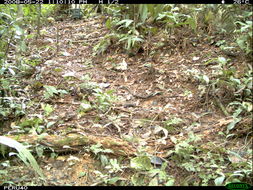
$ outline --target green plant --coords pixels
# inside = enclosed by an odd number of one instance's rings
[[[102,153],[112,153],[114,152],[110,149],[104,149],[102,145],[103,144],[95,144],[97,145],[92,145],[91,148],[90,146],[88,150],[92,152],[96,155],[98,155]]]
[[[178,125],[178,124],[182,123],[183,120],[179,118],[175,117],[173,118],[165,121],[164,123],[166,128],[167,127],[168,127],[172,125]]]
[[[40,115],[37,115],[39,116],[28,118],[29,119],[24,118],[23,121],[20,122],[19,126],[23,131],[24,132],[29,132],[33,131],[38,133],[40,134],[45,130],[44,121]]]
[[[119,40],[119,42],[125,42],[125,48],[128,52],[129,51],[132,49],[137,49],[134,51],[137,51],[140,47],[140,42],[143,42],[143,39],[136,30],[134,31],[130,30],[127,34],[124,34],[120,35]],[[134,33],[134,34],[131,33],[135,32]]]
[[[108,90],[104,91],[102,88],[102,86],[95,82],[92,82],[90,76],[88,75],[86,75],[82,77],[82,79],[84,82],[79,85],[80,91],[84,92],[83,93],[83,97],[82,102],[78,110],[78,111],[81,115],[86,113],[94,108],[98,110],[105,111],[112,105],[112,103],[116,101],[117,99],[118,98],[114,95],[114,91],[112,90]],[[92,102],[90,101],[89,100],[89,96],[90,96],[94,97]]]
[[[173,176],[167,174],[166,170],[167,166],[166,162],[162,164],[161,168],[155,168],[152,166],[150,156],[140,152],[140,155],[136,157],[131,159],[130,163],[130,167],[134,169],[136,171],[133,176],[132,174],[131,180],[132,184],[136,186],[144,185],[155,186],[162,184],[166,186],[171,186],[173,185],[175,180]]]
[[[167,156],[179,167],[185,169],[188,173],[189,178],[186,178],[180,185],[219,185],[217,186],[226,184],[230,182],[244,182],[248,180],[252,174],[252,161],[243,160],[239,155],[235,153],[231,154],[231,151],[227,150],[227,149],[215,144],[212,141],[202,146],[201,141],[201,137],[194,134],[190,132],[187,139],[183,140],[179,140],[173,137],[170,138],[176,145],[174,150],[169,150]],[[237,170],[233,172],[228,172],[232,170]],[[237,159],[234,158],[236,155]],[[239,159],[241,161],[236,161]],[[226,158],[228,155],[228,159]]]
[[[6,120],[6,119],[24,115],[26,110],[26,106],[25,101],[27,101],[26,95],[24,89],[23,91],[22,86],[16,77],[16,71],[17,67],[13,66],[6,65],[2,67],[0,67],[0,96],[1,94],[0,101],[0,121]]]
[[[143,38],[138,31],[137,28],[140,23],[135,23],[134,20],[129,19],[125,19],[123,20],[122,20],[117,23],[116,22],[116,26],[119,26],[117,30],[123,29],[123,31],[128,31],[121,34],[119,36],[119,42],[124,42],[125,46],[125,49],[128,51],[130,51],[130,49],[136,49],[138,50],[140,46],[140,43],[143,42]]]
[[[32,167],[37,174],[43,179],[45,179],[45,177],[41,169],[37,163],[35,159],[32,155],[27,148],[18,142],[14,140],[7,137],[1,136],[0,137],[0,143],[4,145],[8,146],[17,150],[18,151],[18,155],[17,153],[13,153],[13,155],[15,155],[19,157],[28,167]]]
[[[122,166],[119,164],[117,159],[110,159],[108,165],[104,167],[106,168],[104,169],[107,169],[109,173],[113,173],[122,172],[125,167],[126,169],[126,166]]]
[[[99,55],[104,53],[107,49],[108,51],[109,46],[113,44],[114,41],[118,39],[118,34],[114,33],[109,33],[111,34],[106,34],[93,48],[94,54],[93,52],[93,56]]]
[[[54,97],[56,95],[62,95],[67,94],[67,91],[63,90],[58,90],[56,87],[52,86],[44,85],[44,87],[46,91],[44,93],[44,97],[47,99]]]
[[[1,170],[0,171],[0,177],[2,180],[0,181],[0,185],[7,185],[5,184],[17,185],[9,179],[8,178],[8,168],[10,168],[11,167],[10,162],[8,159],[7,161],[1,162],[0,163]],[[4,146],[3,144],[2,146]]]
[[[226,116],[232,115],[233,121],[228,125],[227,129],[227,133],[235,127],[237,123],[241,121],[242,116],[249,116],[252,111],[252,102],[251,104],[252,96],[252,73],[253,73],[251,65],[248,65],[248,69],[245,68],[244,75],[240,76],[239,77],[234,67],[227,67],[230,60],[223,57],[219,57],[217,58],[211,59],[204,64],[214,63],[213,62],[217,63],[216,69],[213,73],[212,79],[206,74],[202,74],[197,70],[192,69],[186,72],[186,73],[191,75],[202,84],[199,85],[199,90],[201,90],[201,96],[205,96],[205,100],[210,99],[210,95],[213,99],[214,97],[214,102],[218,105]],[[226,98],[228,100],[222,100]],[[224,97],[224,92],[226,93]]]
[[[194,29],[195,33],[197,28],[197,23],[196,19],[195,19],[189,15],[178,13],[178,8],[176,7],[174,8],[172,8],[171,11],[160,13],[158,17],[157,16],[157,21],[161,21],[161,22],[166,24],[167,29],[169,29],[169,32],[172,33],[172,32],[174,29],[174,28],[186,25],[186,26],[189,25],[193,31]]]
[[[54,110],[54,109],[50,104],[46,104],[45,106],[45,104],[41,104],[41,106],[44,111],[45,116],[49,116]]]
[[[94,95],[96,97],[95,104],[96,102],[95,107],[95,108],[100,110],[104,112],[111,106],[114,101],[116,101],[116,96],[112,93],[114,92],[113,90],[109,90],[105,91],[105,92],[98,88],[99,89],[94,89],[95,92]]]
[[[240,29],[239,29],[234,32],[238,34],[241,35],[237,37],[236,41],[239,46],[247,55],[251,55],[252,53],[252,45],[253,41],[252,36],[252,21],[246,21],[245,23],[243,22],[237,21],[236,24],[239,24],[241,26]]]
[[[103,174],[102,172],[96,170],[95,172],[94,170],[94,172],[97,177],[98,181],[99,182],[95,184],[101,184],[103,183],[112,185],[110,184],[114,184],[120,180],[125,180],[123,177],[123,179],[119,177],[111,177],[111,176],[107,174]]]
[[[91,110],[92,110],[93,107],[89,101],[83,100],[82,99],[80,106],[78,110],[80,116],[84,115],[85,113]]]
[[[109,149],[104,149],[102,145],[99,142],[98,144],[90,146],[90,147],[86,149],[88,151],[94,153],[97,159],[99,159],[103,167],[104,166],[105,166],[109,164],[109,161],[106,155],[104,154],[113,153],[113,150]]]
[[[253,174],[252,169],[252,149],[247,149],[247,150],[240,152],[242,151],[237,152],[229,150],[227,150],[227,152],[228,158],[231,163],[230,168],[231,166],[231,172],[229,172],[226,174],[226,178],[224,181],[225,184],[235,182],[242,182],[251,183],[251,179]],[[249,159],[247,159],[247,160],[241,157],[242,154],[241,153],[250,155]]]
[[[198,147],[197,143],[200,141],[200,137],[195,135],[191,132],[190,131],[188,139],[184,140],[185,141],[180,141],[173,137],[171,139],[176,145],[174,150],[169,151],[167,155],[170,155],[172,160],[176,162],[177,166],[185,169],[189,172],[197,172],[198,176],[202,180],[201,184],[204,185],[208,185],[209,181],[216,178],[217,174],[213,171],[212,166],[211,166],[213,162],[209,163],[208,160],[211,155],[209,152],[206,156],[204,161],[201,161],[201,156],[202,152],[199,150],[202,150]],[[187,180],[191,180],[189,179],[184,179],[186,180],[180,184],[183,185],[189,185],[189,183],[193,185],[200,185]]]

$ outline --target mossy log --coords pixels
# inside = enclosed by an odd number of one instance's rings
[[[127,142],[121,139],[113,137],[107,137],[95,136],[88,134],[84,134],[72,133],[64,136],[56,135],[39,136],[33,135],[26,135],[8,136],[8,137],[16,140],[21,143],[25,142],[29,144],[34,146],[39,144],[44,146],[52,150],[57,153],[83,151],[83,147],[88,147],[95,144],[99,144],[100,143],[105,149],[109,149],[114,150],[112,154],[120,156],[129,156],[133,155],[136,151],[134,147],[130,144]]]

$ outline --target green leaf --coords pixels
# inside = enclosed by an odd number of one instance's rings
[[[54,109],[53,108],[50,104],[45,104],[47,105],[42,104],[42,108],[44,111],[46,116],[48,116],[52,113]]]
[[[86,176],[87,174],[87,172],[80,172],[78,177],[80,178]]]
[[[245,44],[245,40],[241,38],[238,38],[236,41],[240,48],[243,49],[246,47]]]
[[[155,177],[150,181],[148,186],[158,186],[158,181],[157,177]]]
[[[52,122],[48,122],[46,126],[46,128],[49,128],[55,124],[57,122],[50,121]]]
[[[144,185],[144,176],[139,174],[140,173],[136,173],[131,177],[131,181],[135,186],[139,186]]]
[[[25,41],[21,41],[20,44],[20,48],[22,52],[25,52],[27,48]]]
[[[230,76],[230,80],[238,85],[242,84],[241,83],[240,79],[237,79],[232,76]]]
[[[155,5],[153,4],[147,4],[148,11],[150,12],[152,17],[154,18],[156,16],[154,15],[155,9]]]
[[[109,149],[103,149],[102,145],[98,143],[99,144],[93,145],[91,146],[90,149],[93,153],[97,155],[99,153],[113,153],[113,150]]]
[[[60,95],[64,94],[68,94],[69,93],[65,90],[58,90],[58,93],[62,94]]]
[[[13,76],[17,74],[15,72],[12,68],[8,68],[9,71]]]
[[[203,80],[207,83],[205,84],[209,84],[209,77],[207,75],[203,75]]]
[[[151,161],[149,157],[147,156],[141,156],[131,159],[130,167],[131,167],[137,170],[148,170],[152,169]]]
[[[115,25],[121,25],[126,24],[124,26],[125,28],[129,27],[132,22],[133,24],[133,20],[129,19],[126,19],[122,20]]]
[[[173,186],[175,181],[172,177],[171,179],[170,179],[166,182],[165,186]]]
[[[243,102],[242,105],[247,111],[247,112],[251,112],[252,110],[252,103],[250,102]]]
[[[41,125],[43,122],[43,120],[41,118],[35,117],[30,119],[25,120],[19,124],[21,127],[38,127],[40,123]]]
[[[121,178],[117,177],[114,177],[108,180],[107,181],[108,184],[114,184]]]
[[[139,6],[140,10],[139,8],[140,18],[143,23],[147,18],[148,13],[148,9],[147,4],[143,4],[139,5],[140,7]]]
[[[221,186],[223,183],[225,178],[224,174],[223,176],[221,176],[215,179],[214,182],[216,186]]]
[[[11,15],[7,14],[3,12],[0,13],[1,18],[3,16],[8,17],[8,19],[12,20],[12,19]]]
[[[107,19],[106,23],[105,24],[108,29],[111,29],[112,25],[111,19]]]
[[[241,121],[241,118],[235,118],[227,127],[227,133],[234,128],[236,124],[240,121]]]
[[[0,143],[15,149],[19,152],[18,156],[25,164],[29,164],[34,170],[38,175],[44,179],[45,179],[45,177],[41,169],[37,163],[35,159],[29,151],[30,150],[27,150],[25,146],[24,146],[20,143],[15,140],[12,139],[4,136],[0,136]]]
[[[100,159],[102,166],[106,166],[108,164],[108,160],[107,156],[103,155],[102,156],[101,154]]]
[[[218,62],[223,65],[225,65],[227,62],[226,58],[222,57],[218,57]]]
[[[85,112],[90,111],[92,108],[91,104],[88,102],[82,102],[80,105],[80,111]]]
[[[21,28],[17,25],[14,26],[16,30],[15,33],[16,31],[16,35],[21,36],[23,33],[23,29]]]
[[[44,95],[46,99],[50,98],[54,96],[54,94],[58,94],[58,90],[53,86],[50,86],[44,85],[44,87],[46,90],[45,94]]]

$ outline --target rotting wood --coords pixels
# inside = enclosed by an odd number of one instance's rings
[[[83,147],[85,146],[89,146],[94,144],[98,144],[100,143],[104,148],[113,150],[113,154],[119,156],[133,156],[136,151],[136,150],[132,145],[125,141],[121,139],[114,137],[100,137],[102,136],[97,137],[90,134],[84,134],[86,135],[76,133],[74,134],[72,133],[64,136],[52,135],[48,135],[44,137],[42,137],[31,135],[23,135],[13,136],[9,135],[8,137],[16,140],[21,143],[24,142],[28,143],[31,145],[36,145],[40,144],[52,149],[56,152],[64,152],[79,151],[83,151]]]

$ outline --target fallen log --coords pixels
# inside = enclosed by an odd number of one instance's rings
[[[39,144],[44,146],[50,150],[52,150],[57,153],[67,152],[71,152],[75,151],[80,152],[84,150],[84,147],[90,146],[96,144],[101,144],[103,148],[112,150],[114,155],[119,156],[132,156],[136,150],[131,144],[121,139],[114,137],[106,137],[96,136],[89,134],[70,133],[70,134],[62,136],[58,135],[48,135],[41,137],[43,136],[30,135],[26,134],[14,136],[12,135],[8,135],[7,137],[14,139],[21,143],[25,142],[30,144],[30,145],[34,146]]]

